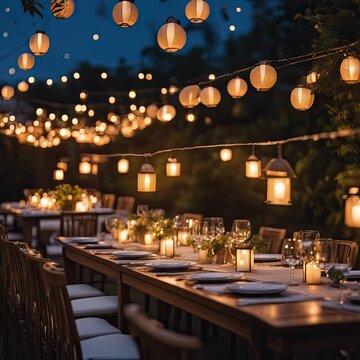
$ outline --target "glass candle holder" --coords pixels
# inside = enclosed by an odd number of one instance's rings
[[[237,246],[236,250],[235,269],[235,270],[239,272],[249,272],[254,271],[254,248],[250,245],[244,245]]]

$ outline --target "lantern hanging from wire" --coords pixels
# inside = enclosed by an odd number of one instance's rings
[[[348,195],[343,198],[345,198],[345,202],[344,221],[345,225],[352,228],[360,228],[360,191],[359,187],[350,187],[348,190]]]
[[[27,92],[29,88],[29,84],[25,81],[21,81],[20,84],[19,82],[17,87],[20,92]]]
[[[184,29],[180,26],[180,21],[173,17],[169,17],[164,25],[162,25],[158,32],[157,37],[157,41],[160,48],[169,53],[176,52],[180,50],[185,46],[186,40],[186,33]]]
[[[129,169],[129,161],[127,159],[123,158],[118,161],[117,168],[119,173],[128,173]]]
[[[73,0],[51,0],[50,5],[50,9],[52,13],[56,18],[61,19],[65,19],[71,17],[74,12],[75,8],[75,5]]]
[[[275,85],[277,78],[277,73],[274,67],[272,67],[269,63],[265,61],[261,61],[260,64],[253,68],[250,73],[250,81],[253,86],[259,91],[267,91],[271,89]]]
[[[29,44],[30,49],[34,55],[38,56],[42,56],[46,54],[48,52],[50,45],[50,40],[49,38],[44,31],[38,31],[33,35],[32,35],[30,39]]]
[[[159,108],[157,112],[157,119],[162,122],[168,122],[172,120],[176,115],[176,111],[175,107],[169,104],[166,104]]]
[[[138,173],[137,180],[137,188],[138,192],[155,192],[156,190],[156,174],[152,165],[151,165],[146,162],[141,167]]]
[[[184,108],[192,108],[196,106],[200,103],[199,97],[201,90],[199,86],[197,85],[190,85],[185,87],[180,91],[179,96],[179,101]]]
[[[166,175],[170,177],[175,177],[180,176],[181,170],[181,163],[175,158],[169,158],[167,163],[166,164]]]
[[[53,176],[53,180],[59,181],[64,180],[64,170],[60,169],[56,169],[55,171],[54,169]]]
[[[239,77],[237,77],[230,80],[227,85],[227,90],[229,94],[232,98],[239,98],[243,97],[246,93],[248,89],[248,86],[245,80],[244,80]]]
[[[252,149],[252,153],[247,159],[245,163],[245,176],[248,178],[260,178],[261,176],[262,169],[261,165],[261,160],[257,158],[254,152],[254,150],[255,146],[253,144]]]
[[[230,161],[232,158],[232,150],[228,148],[224,148],[220,150],[220,159],[224,162]]]
[[[79,173],[82,174],[91,174],[92,170],[92,165],[89,158],[87,157],[83,157],[80,162],[79,165]]]
[[[92,163],[91,166],[91,174],[94,175],[98,175],[99,167],[100,166],[96,163]]]
[[[207,107],[215,107],[220,103],[221,99],[221,95],[220,91],[216,88],[211,86],[208,86],[201,90],[200,95],[200,99],[201,103]]]
[[[18,65],[20,69],[24,70],[28,70],[32,69],[35,63],[35,61],[34,56],[28,53],[22,53],[18,58]]]
[[[185,14],[189,21],[193,23],[201,23],[203,22],[209,17],[210,13],[210,8],[207,2],[203,0],[190,0],[187,4],[185,8]]]
[[[320,77],[320,73],[316,71],[310,71],[306,77],[306,82],[308,85],[312,85],[314,84],[318,81]]]
[[[313,94],[311,89],[306,85],[306,77],[302,77],[300,84],[292,90],[290,96],[290,100],[292,105],[296,110],[303,111],[310,109],[314,102],[315,95]]]
[[[123,0],[118,2],[114,7],[112,11],[112,17],[116,24],[123,28],[127,28],[132,26],[137,22],[138,18],[138,10],[136,6],[135,5],[133,0]]]
[[[342,60],[340,67],[340,74],[343,81],[351,85],[356,84],[360,82],[360,59],[356,57],[352,56],[347,56],[346,58]]]
[[[13,87],[9,85],[4,85],[1,90],[1,94],[4,100],[9,100],[14,96],[15,92],[14,88]]]

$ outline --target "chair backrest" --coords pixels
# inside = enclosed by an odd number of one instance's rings
[[[75,237],[79,236],[81,237],[96,236],[97,232],[98,224],[98,214],[89,212],[62,212],[61,214],[60,235],[67,237]]]
[[[135,304],[129,304],[124,307],[124,314],[129,324],[130,334],[135,338],[139,345],[142,360],[194,360],[199,358],[201,346],[201,342],[196,337],[181,334],[165,329],[157,322],[151,319],[147,318],[141,310],[139,305]]]
[[[103,194],[102,197],[102,207],[114,209],[115,205],[116,198],[115,194]]]
[[[286,235],[286,229],[282,228],[278,228],[266,227],[262,226],[259,230],[259,235],[263,238],[268,242],[268,246],[267,253],[276,254],[281,253],[282,249],[282,244],[284,239]]]
[[[357,258],[359,250],[359,246],[355,241],[347,240],[333,240],[334,244],[335,244],[336,256],[336,262],[339,263],[349,263],[353,266],[355,265]]]
[[[134,197],[126,196],[118,196],[116,206],[116,210],[123,210],[131,214],[133,210],[135,202],[135,198]]]

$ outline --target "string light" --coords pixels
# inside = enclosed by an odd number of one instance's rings
[[[129,169],[129,162],[128,160],[123,158],[118,161],[117,168],[119,173],[128,173]]]
[[[231,160],[232,158],[232,150],[227,148],[224,148],[220,150],[220,157],[221,161],[226,162]]]

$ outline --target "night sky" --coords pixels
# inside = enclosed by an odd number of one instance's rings
[[[45,8],[43,12],[45,18],[35,17],[23,13],[20,0],[1,0],[0,9],[0,82],[15,83],[34,75],[36,79],[44,79],[51,78],[55,81],[59,81],[60,76],[76,70],[77,66],[80,62],[89,62],[94,65],[100,65],[110,68],[116,66],[121,57],[125,58],[128,64],[138,68],[142,49],[156,43],[156,34],[159,28],[166,20],[168,16],[173,16],[179,19],[183,25],[188,23],[184,11],[187,0],[168,0],[163,2],[159,0],[135,0],[139,13],[139,18],[137,22],[132,28],[122,29],[115,24],[111,16],[112,8],[118,1],[103,1],[103,17],[98,12],[101,0],[75,0],[75,12],[71,18],[62,20],[56,18],[50,13],[49,0],[40,0]],[[208,0],[211,10],[210,16],[207,21],[214,26],[220,39],[224,39],[229,36],[236,36],[250,30],[251,24],[251,7],[248,1],[240,0]],[[35,57],[36,64],[32,70],[28,71],[20,70],[17,65],[17,58],[23,52],[30,52],[27,41],[36,30],[45,30],[50,38],[51,43],[49,52],[44,57]],[[201,35],[197,32],[188,35],[186,47],[181,51],[186,52],[195,44],[202,43]],[[229,16],[229,20],[224,20],[221,14],[222,7],[226,7],[226,11]],[[94,33],[99,35],[99,41],[92,40]],[[8,74],[10,67],[15,69],[15,75]],[[229,29],[229,25],[234,25],[236,29],[233,33]],[[70,55],[70,59],[65,60],[65,53]],[[237,7],[241,8],[241,12],[236,12]]]

